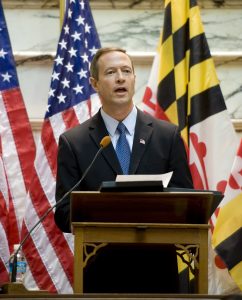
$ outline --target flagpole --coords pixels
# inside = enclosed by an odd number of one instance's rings
[[[60,8],[60,28],[62,28],[63,18],[64,18],[65,4],[65,0],[60,0],[59,6]]]

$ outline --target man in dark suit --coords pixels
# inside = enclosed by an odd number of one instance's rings
[[[57,201],[78,181],[91,162],[99,148],[100,142],[104,136],[110,135],[112,143],[105,148],[77,190],[98,190],[103,181],[114,181],[118,174],[124,174],[115,150],[117,145],[120,134],[116,128],[121,121],[125,126],[125,135],[131,155],[129,165],[128,174],[159,174],[174,171],[169,186],[177,187],[192,188],[192,181],[187,161],[186,151],[177,127],[167,122],[155,119],[136,108],[132,100],[134,93],[135,79],[134,68],[131,60],[124,50],[117,48],[103,48],[97,52],[92,62],[90,82],[99,95],[102,107],[94,117],[61,135],[59,140],[56,197]],[[124,292],[129,293],[150,292],[178,292],[178,281],[174,246],[150,246],[109,245],[99,250],[93,261],[89,262],[84,275],[84,292]],[[57,208],[55,214],[55,222],[63,232],[70,232],[70,199],[66,198]]]

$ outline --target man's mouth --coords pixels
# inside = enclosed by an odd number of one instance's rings
[[[119,87],[121,88],[116,88],[115,91],[115,93],[122,94],[122,93],[126,93],[127,91],[128,90],[124,87]]]

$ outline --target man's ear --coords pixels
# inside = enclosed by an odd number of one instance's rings
[[[97,81],[94,77],[90,77],[89,80],[90,83],[93,88],[96,92],[98,92]]]

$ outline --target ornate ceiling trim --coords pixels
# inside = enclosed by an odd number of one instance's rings
[[[163,9],[164,2],[160,0],[89,0],[92,8],[95,9],[155,9]],[[35,9],[58,8],[61,0],[2,0],[4,8],[13,9],[20,8],[31,9]],[[242,0],[198,0],[198,3],[201,8],[231,8],[235,9],[238,8],[242,8]]]

